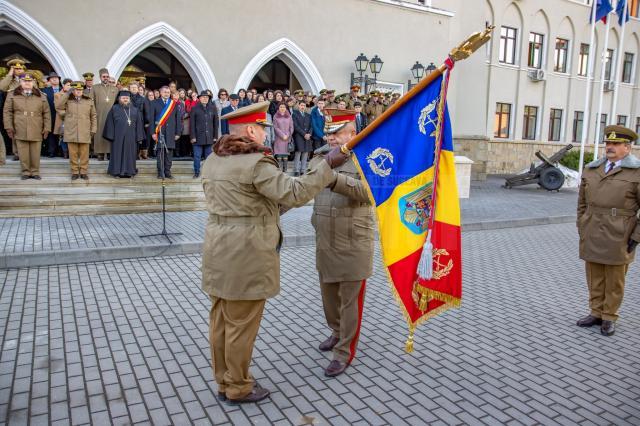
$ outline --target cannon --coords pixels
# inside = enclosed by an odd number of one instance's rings
[[[536,157],[541,160],[541,164],[536,165],[532,163],[529,171],[521,174],[506,178],[504,187],[509,189],[513,187],[537,183],[541,187],[549,191],[559,190],[564,183],[565,177],[561,170],[557,166],[558,162],[573,148],[573,144],[568,144],[549,158],[540,151],[535,152]]]

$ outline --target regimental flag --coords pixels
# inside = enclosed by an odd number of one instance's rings
[[[606,24],[608,15],[614,9],[610,1],[611,0],[597,0],[597,3],[594,3],[594,7],[596,7],[596,22],[600,21],[600,20]]]
[[[620,26],[622,26],[627,22],[630,20],[630,15],[629,11],[626,6],[626,4],[627,0],[618,0],[616,7],[616,13],[618,16],[618,22]]]
[[[448,78],[453,62],[447,61],[449,69],[416,94],[405,102],[394,112],[388,116],[353,148],[354,156],[364,182],[368,187],[371,200],[376,209],[383,260],[396,298],[409,325],[410,336],[406,346],[409,353],[413,348],[413,331],[418,324],[450,308],[460,306],[462,291],[461,237],[460,212],[455,168],[451,125],[446,105]],[[430,271],[424,274],[424,264]],[[419,274],[419,263],[423,271]]]

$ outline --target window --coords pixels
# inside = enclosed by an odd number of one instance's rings
[[[601,114],[600,121],[599,141],[602,142],[604,139],[604,132],[605,128],[607,125],[607,121],[608,117],[607,114]],[[596,118],[597,120],[597,116],[596,114]]]
[[[573,135],[572,142],[580,142],[582,139],[582,133],[584,122],[584,112],[580,111],[574,111],[573,131]]]
[[[551,109],[549,131],[549,141],[559,141],[561,132],[563,110],[559,109]]]
[[[509,138],[510,132],[510,124],[511,108],[511,104],[501,103],[497,103],[496,110],[494,132],[494,137],[499,138]]]
[[[499,58],[499,62],[509,64],[515,64],[517,30],[513,28],[507,27],[501,27],[500,45]]]
[[[580,48],[578,70],[578,76],[587,76],[588,71],[589,55],[589,45],[583,43]]]
[[[623,68],[622,83],[632,83],[632,75],[634,58],[634,54],[626,52],[624,56]]]
[[[607,49],[606,59],[605,70],[605,80],[611,80],[612,77],[614,56],[614,50],[612,49]]]
[[[538,107],[530,106],[524,106],[524,113],[523,134],[522,138],[525,140],[534,140],[536,137],[536,129],[537,121]]]
[[[542,68],[542,64],[543,48],[544,36],[541,34],[531,32],[529,38],[528,65],[529,67],[538,69]]]
[[[617,118],[617,125],[618,125],[626,127],[627,125],[627,118],[629,117],[622,115],[618,115]]]
[[[569,41],[564,39],[557,38],[556,41],[555,53],[554,62],[554,72],[567,73],[567,62],[569,45]]]

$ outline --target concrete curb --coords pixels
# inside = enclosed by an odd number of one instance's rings
[[[0,256],[0,269],[21,268],[107,261],[125,259],[175,255],[198,254],[202,252],[203,241],[183,241],[172,244],[138,245],[128,246],[44,251],[38,252],[9,254]],[[519,227],[571,223],[575,221],[575,215],[560,216],[537,218],[527,218],[510,220],[475,222],[463,224],[463,232],[483,231]],[[283,248],[291,248],[308,246],[315,244],[315,234],[283,236]]]

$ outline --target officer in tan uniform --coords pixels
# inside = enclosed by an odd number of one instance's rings
[[[326,103],[325,104],[325,108],[333,109],[337,108],[338,104],[336,98],[335,92],[337,92],[333,89],[327,89],[326,93],[327,97]]]
[[[577,213],[577,223],[580,240],[580,258],[586,262],[586,271],[589,294],[590,314],[578,321],[577,325],[581,327],[601,326],[601,334],[608,336],[614,335],[615,325],[623,298],[626,273],[635,256],[636,247],[640,241],[640,160],[631,154],[631,144],[639,138],[636,133],[624,127],[615,125],[605,127],[606,156],[588,164],[582,174]]]
[[[384,112],[385,108],[380,99],[380,93],[374,90],[370,94],[370,98],[364,109],[365,114],[367,115],[368,123],[372,122]]]
[[[19,87],[9,94],[3,109],[5,130],[16,143],[21,164],[21,180],[32,179],[41,180],[39,171],[42,140],[47,138],[51,127],[51,115],[47,98],[34,84],[35,80],[29,72],[22,76]]]
[[[356,84],[351,86],[350,91],[347,101],[347,106],[346,104],[347,109],[352,110],[356,107],[355,106],[354,104],[358,101],[360,89],[361,89],[359,85]]]
[[[0,82],[0,90],[6,93],[8,98],[14,90],[20,86],[20,79],[26,72],[25,64],[24,60],[17,58],[7,61],[7,66],[10,68],[8,73]],[[15,139],[12,139],[12,150],[14,158],[14,161],[18,161],[19,157],[18,150]]]
[[[374,242],[374,213],[367,192],[353,161],[349,161],[334,170],[336,182],[315,197],[312,223],[316,232],[316,265],[319,275],[324,310],[327,323],[333,334],[318,347],[322,351],[333,351],[333,359],[325,370],[325,376],[332,377],[341,374],[354,359],[360,331],[365,293],[366,280],[372,273]],[[316,150],[317,154],[326,154],[332,148],[345,144],[356,135],[355,120],[355,110],[324,109],[327,117],[325,128],[328,144]],[[313,160],[311,166],[317,161],[322,161],[322,155],[317,155]]]
[[[86,94],[88,97],[92,90],[94,78],[94,74],[91,72],[86,72],[82,74],[84,81],[85,88],[83,92],[84,92],[85,96]]]
[[[336,179],[331,168],[341,166],[348,158],[337,148],[307,173],[295,179],[281,172],[275,159],[263,144],[266,135],[265,128],[272,126],[267,122],[268,101],[250,105],[224,115],[222,119],[228,120],[230,134],[223,137],[214,145],[213,152],[205,161],[202,171],[203,184],[209,216],[205,235],[202,260],[202,288],[211,297],[212,305],[210,313],[210,341],[215,378],[219,388],[218,398],[234,404],[260,401],[269,395],[269,391],[256,385],[249,371],[253,348],[266,300],[279,294],[279,252],[282,240],[280,229],[280,208],[302,206]]]

